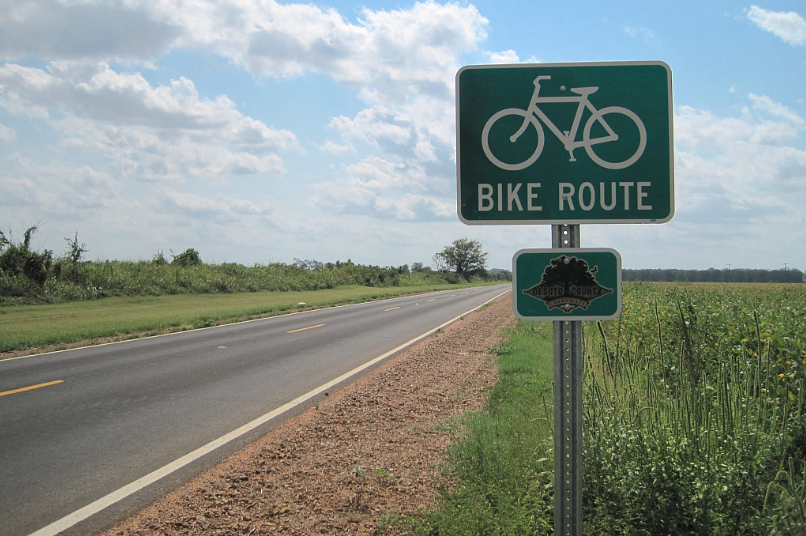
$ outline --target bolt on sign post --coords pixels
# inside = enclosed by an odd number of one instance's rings
[[[552,228],[552,250],[520,250],[513,259],[513,298],[516,314],[523,319],[553,321],[554,377],[555,493],[554,534],[565,536],[582,536],[582,320],[616,319],[621,313],[621,257],[611,249],[581,249],[580,223],[666,223],[674,215],[673,121],[671,68],[663,62],[612,62],[602,63],[491,65],[462,67],[456,75],[457,176],[458,217],[468,225],[503,224],[550,224]]]
[[[458,211],[460,219],[467,224],[664,223],[674,215],[671,69],[663,62],[626,62],[587,64],[538,64],[466,66],[456,74]]]

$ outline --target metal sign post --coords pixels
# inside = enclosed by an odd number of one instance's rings
[[[582,353],[582,327],[580,321],[553,321],[554,360],[554,436],[555,482],[554,535],[582,536],[582,374],[583,370]],[[552,225],[552,247],[556,249],[580,248],[580,225]]]
[[[554,386],[555,534],[565,536],[582,536],[582,455],[583,412],[582,391],[583,365],[581,321],[612,320],[621,314],[622,304],[621,258],[617,251],[606,248],[580,248],[580,224],[552,225],[552,249],[521,249],[513,256],[513,306],[516,316],[524,320],[553,322],[554,362]]]

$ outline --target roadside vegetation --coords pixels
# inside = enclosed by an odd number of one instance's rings
[[[19,352],[29,353],[35,349],[53,350],[72,345],[124,339],[210,326],[268,316],[294,310],[358,302],[416,293],[511,280],[510,272],[488,273],[479,242],[461,239],[445,249],[468,244],[477,248],[476,264],[450,268],[446,265],[436,270],[419,263],[397,267],[382,267],[356,264],[350,261],[330,263],[296,259],[292,264],[276,263],[247,266],[234,263],[206,264],[197,250],[190,248],[167,259],[161,250],[149,260],[129,261],[84,261],[88,248],[76,235],[66,239],[65,251],[59,257],[49,250],[36,250],[31,242],[38,227],[32,225],[18,242],[0,230],[0,353]]]
[[[806,533],[806,293],[804,285],[625,284],[622,318],[608,322],[584,324],[585,363],[583,489],[585,534],[607,535],[801,535]],[[468,416],[447,465],[447,482],[434,511],[400,521],[415,534],[553,534],[553,492],[551,362],[550,325],[520,322],[508,342],[497,348],[501,378],[483,413]]]
[[[196,249],[190,248],[168,259],[160,250],[150,260],[128,261],[85,261],[84,257],[88,250],[86,244],[79,242],[77,233],[72,239],[67,238],[64,254],[56,256],[51,250],[37,250],[32,247],[32,239],[38,227],[32,226],[25,231],[22,240],[15,241],[0,230],[0,306],[67,302],[126,296],[153,296],[187,294],[225,294],[245,292],[277,291],[281,292],[322,290],[354,285],[377,288],[422,286],[512,280],[509,272],[490,274],[485,268],[484,256],[468,270],[464,264],[449,270],[448,265],[435,270],[420,263],[395,267],[385,267],[356,264],[349,260],[324,263],[314,260],[295,260],[292,264],[274,263],[247,266],[235,263],[206,264]],[[453,244],[471,242],[481,247],[477,242],[460,239]]]

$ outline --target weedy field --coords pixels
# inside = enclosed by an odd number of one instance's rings
[[[615,321],[584,324],[584,533],[606,535],[801,535],[806,533],[806,303],[806,284],[669,284],[625,283],[623,315]],[[434,511],[404,521],[411,532],[423,534],[553,534],[553,488],[550,325],[520,322],[506,343],[497,349],[501,377],[483,413],[466,417],[446,469],[446,484]]]
[[[806,287],[802,285],[636,285],[625,287],[625,310],[620,320],[588,328],[587,399],[585,437],[585,513],[589,528],[596,534],[801,534],[806,530],[804,483],[806,479],[806,419],[803,412],[806,374]]]

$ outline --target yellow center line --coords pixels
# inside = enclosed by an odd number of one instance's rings
[[[286,333],[292,334],[290,333],[295,333],[303,331],[320,327],[324,326],[326,324],[318,324],[320,325],[316,325],[298,329],[289,331]]]
[[[435,299],[428,299],[430,300],[426,300],[429,302],[435,301]]]
[[[399,307],[391,307],[393,308],[386,309],[385,312],[395,310],[401,308]]]
[[[63,380],[57,380],[55,381],[49,382],[35,385],[8,391],[0,392],[0,397],[8,395],[27,391],[56,384],[63,383]]]

